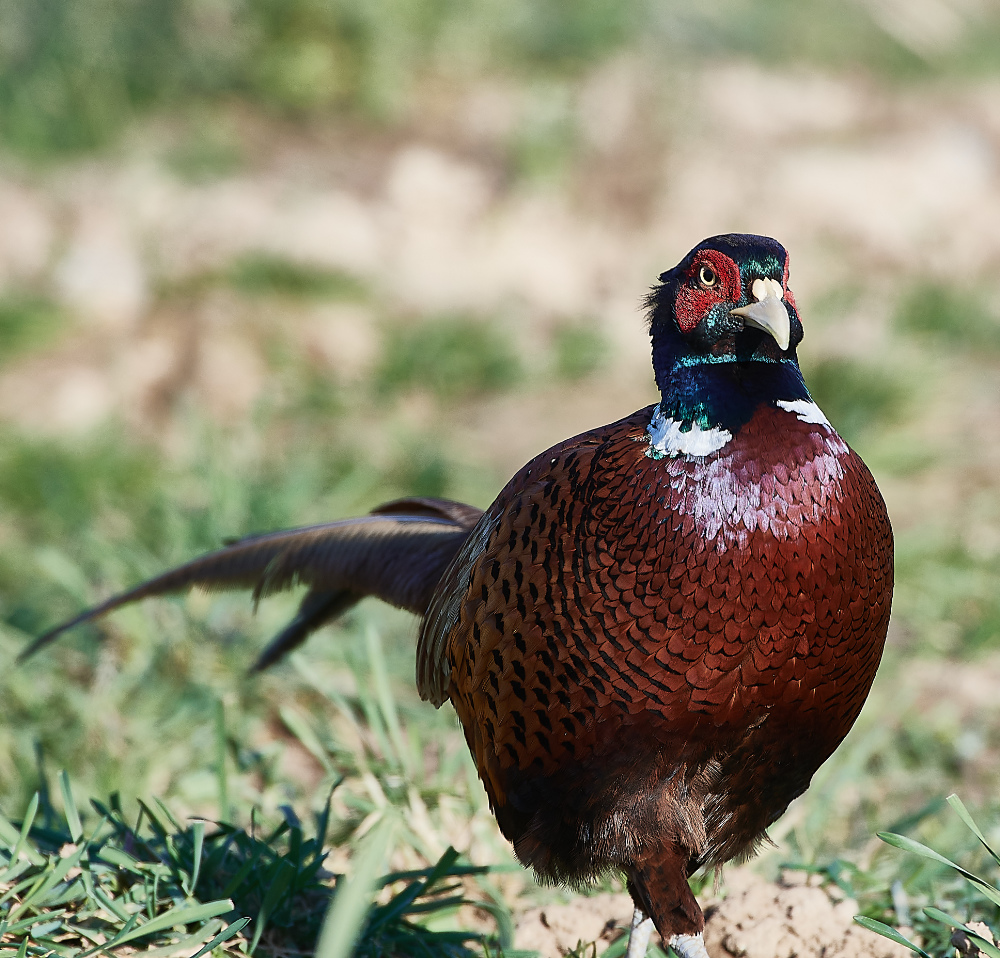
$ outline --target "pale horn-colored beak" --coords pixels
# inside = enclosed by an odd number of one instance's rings
[[[753,281],[752,292],[756,301],[747,306],[731,309],[730,314],[744,319],[745,324],[763,330],[772,336],[782,351],[787,350],[790,339],[790,318],[782,298],[783,292],[781,285],[776,280],[758,278]]]

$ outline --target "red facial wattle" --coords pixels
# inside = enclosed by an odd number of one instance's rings
[[[782,285],[784,292],[784,299],[796,314],[798,314],[797,307],[793,293],[788,287],[789,269],[789,256],[786,254],[783,267]]]
[[[678,290],[675,307],[675,314],[679,328],[685,334],[693,330],[717,303],[738,302],[741,298],[741,280],[739,268],[732,258],[716,250],[707,249],[700,251],[690,265]],[[704,266],[713,271],[718,281],[715,285],[707,288],[697,283],[697,277]],[[696,284],[691,284],[692,278]]]

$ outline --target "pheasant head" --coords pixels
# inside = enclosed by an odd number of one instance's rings
[[[692,249],[676,267],[662,274],[647,300],[655,377],[662,396],[656,415],[678,441],[666,443],[660,451],[670,455],[705,455],[718,449],[750,420],[760,403],[809,401],[795,352],[804,334],[795,301],[788,287],[788,253],[772,238],[748,234],[730,234],[711,237]]]

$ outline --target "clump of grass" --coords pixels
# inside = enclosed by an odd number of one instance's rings
[[[1000,558],[975,556],[960,542],[946,534],[936,535],[918,531],[901,534],[897,548],[897,577],[899,584],[900,615],[923,647],[941,654],[970,656],[989,649],[1000,635]]]
[[[216,115],[204,115],[196,117],[181,134],[179,141],[167,154],[165,158],[168,167],[177,175],[190,182],[199,183],[234,174],[244,164],[244,155],[235,131],[224,117]]]
[[[564,324],[556,329],[554,337],[555,364],[557,373],[561,379],[572,382],[576,382],[589,376],[597,371],[607,362],[610,345],[601,329],[594,323]]]
[[[758,57],[768,66],[790,62],[845,67],[861,65],[893,74],[996,68],[998,18],[992,12],[966,14],[963,35],[954,45],[914,42],[875,17],[848,12],[832,0],[775,0],[752,7],[729,0],[707,9],[676,3],[651,5],[648,0],[516,0],[507,4],[333,0],[219,0],[211,4],[179,4],[169,0],[75,0],[6,0],[0,48],[0,140],[26,154],[43,155],[99,147],[120,132],[130,120],[154,109],[224,103],[238,97],[290,116],[328,116],[333,110],[384,118],[398,114],[419,79],[439,72],[464,78],[513,69],[527,76],[566,77],[627,46],[647,53],[651,63],[732,55]]]
[[[995,351],[1000,350],[1000,319],[989,309],[983,296],[974,290],[937,283],[918,284],[900,303],[896,315],[896,325],[903,330],[932,338],[945,348]]]
[[[46,822],[36,824],[40,797],[35,794],[19,827],[0,816],[0,887],[4,892],[0,910],[0,943],[17,945],[22,956],[28,952],[75,956],[127,944],[153,945],[168,942],[204,953],[198,946],[211,939],[215,946],[239,932],[248,922],[230,923],[224,930],[222,917],[233,914],[233,902],[227,899],[200,901],[193,895],[198,873],[185,866],[174,845],[126,828],[130,841],[124,843],[106,817],[86,839],[65,773],[61,778],[66,820],[55,824],[52,807],[43,809]],[[190,829],[190,841],[198,846],[199,859],[204,839],[204,822]]]
[[[923,958],[940,958],[951,953],[964,938],[967,953],[974,953],[968,944],[991,958],[1000,958],[1000,950],[995,943],[996,929],[1000,923],[1000,882],[981,877],[928,846],[907,836],[891,832],[879,832],[878,837],[889,845],[915,855],[928,864],[925,869],[936,877],[953,878],[919,913],[912,916],[913,928],[922,936],[922,944],[917,944],[895,927],[870,916],[858,916],[855,920],[865,927],[908,948]],[[990,858],[993,869],[1000,865],[1000,858],[957,795],[950,795],[947,801]],[[981,927],[969,927],[974,922],[984,922],[990,930],[988,940]],[[897,920],[903,907],[897,903]],[[908,920],[898,924],[909,924]]]
[[[406,328],[394,328],[388,333],[382,359],[376,371],[376,386],[383,394],[391,394],[413,389],[427,390],[443,400],[456,400],[467,397],[507,391],[517,385],[523,374],[521,362],[510,341],[510,336],[494,324],[463,317],[445,317]]]
[[[855,442],[873,427],[892,421],[904,412],[909,396],[909,391],[901,380],[893,376],[885,367],[845,357],[823,359],[808,367],[806,379],[810,392],[836,429],[849,442]]]
[[[247,295],[278,295],[300,298],[345,299],[357,299],[366,297],[366,289],[363,283],[355,277],[335,271],[293,262],[284,258],[255,253],[237,260],[228,270],[225,278],[234,287]]]
[[[23,293],[5,295],[0,300],[0,365],[25,352],[43,346],[53,338],[64,325],[65,316],[55,303],[44,297]]]
[[[66,774],[60,776],[65,813],[62,817],[35,795],[18,827],[0,815],[0,942],[0,955],[49,954],[77,958],[123,946],[174,953],[188,950],[197,958],[220,946],[226,954],[267,956],[314,951],[328,906],[332,907],[342,947],[328,949],[328,955],[440,955],[465,958],[475,953],[466,946],[483,941],[487,936],[466,931],[430,928],[425,924],[468,903],[460,882],[489,870],[460,864],[457,852],[449,848],[433,868],[365,877],[364,870],[380,866],[389,848],[390,828],[376,826],[375,833],[382,838],[378,854],[361,861],[350,881],[325,870],[325,841],[331,816],[330,802],[317,817],[315,833],[309,837],[290,809],[278,828],[261,836],[224,823],[180,823],[161,802],[141,803],[137,823],[128,823],[116,795],[107,803],[91,802],[101,820],[87,837]],[[372,894],[388,888],[396,890],[377,904]]]

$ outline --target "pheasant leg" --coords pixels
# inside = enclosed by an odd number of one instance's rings
[[[703,933],[695,935],[680,934],[672,937],[669,942],[670,947],[682,958],[709,958],[704,942]]]
[[[641,909],[635,907],[630,929],[629,942],[625,958],[645,958],[648,944],[654,927],[652,919],[645,916]]]

